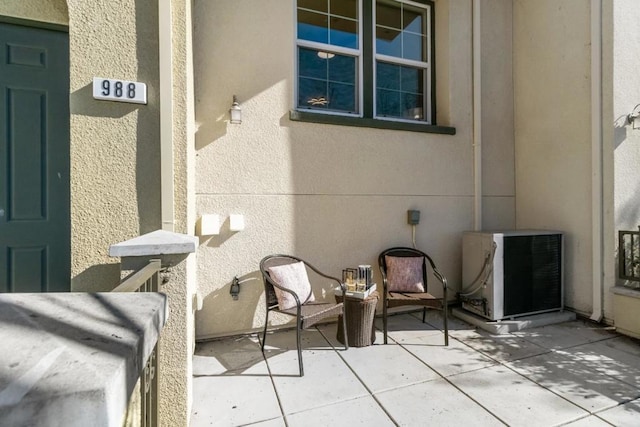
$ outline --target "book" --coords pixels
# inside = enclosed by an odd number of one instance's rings
[[[346,291],[346,296],[352,298],[359,299],[363,299],[367,298],[370,294],[376,291],[376,285],[374,282],[369,288],[364,291]],[[340,288],[336,288],[333,293],[337,296],[342,296],[342,289]]]

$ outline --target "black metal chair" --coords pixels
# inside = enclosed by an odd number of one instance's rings
[[[385,250],[378,257],[379,266],[383,281],[383,311],[384,343],[387,344],[388,324],[388,308],[404,306],[423,306],[423,312],[422,321],[425,322],[427,308],[439,309],[443,312],[444,324],[444,334],[445,346],[448,346],[448,329],[447,314],[448,310],[447,301],[447,279],[437,269],[432,259],[425,253],[416,249],[404,247],[396,247]],[[390,290],[390,284],[387,276],[388,268],[385,256],[398,257],[422,257],[422,277],[424,288],[424,292],[414,292],[396,291]],[[434,296],[428,292],[427,283],[427,261],[433,273],[433,274],[443,286],[443,296],[440,298]]]
[[[263,353],[265,344],[268,325],[269,311],[276,311],[287,315],[296,317],[296,341],[300,376],[304,376],[301,346],[301,330],[309,328],[324,319],[342,314],[342,325],[344,336],[347,336],[346,322],[343,303],[301,301],[298,295],[275,281],[270,273],[268,268],[299,262],[303,262],[308,274],[310,271],[321,278],[328,279],[332,282],[332,287],[341,286],[344,295],[346,290],[344,284],[337,278],[326,275],[310,264],[296,256],[276,254],[263,258],[260,263],[260,269],[263,279],[265,290],[266,314],[261,346]],[[275,290],[276,288],[293,296],[297,306],[288,309],[280,310]],[[345,339],[345,350],[348,349],[348,340]]]

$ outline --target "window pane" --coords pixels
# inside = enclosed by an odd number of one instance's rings
[[[383,3],[378,1],[376,5],[376,24],[400,30],[402,28],[401,21],[402,17],[400,7],[400,5],[392,5]]]
[[[401,69],[401,90],[404,92],[409,92],[417,94],[423,94],[423,86],[424,78],[423,80],[424,70],[410,67],[402,66]]]
[[[304,48],[299,48],[298,65],[298,69],[300,77],[308,77],[322,79],[327,79],[327,60],[322,58],[318,55],[318,51]]]
[[[342,55],[336,53],[305,48],[299,48],[298,59],[299,76],[298,81],[298,107],[307,108],[328,109],[345,112],[357,112],[357,57]]]
[[[419,35],[415,35],[410,33],[403,33],[403,53],[402,58],[415,60],[420,61],[426,61],[425,37]]]
[[[402,117],[406,119],[420,120],[424,120],[423,100],[423,96],[419,95],[407,93],[402,93]]]
[[[323,43],[328,43],[329,38],[328,35],[328,20],[326,15],[300,10],[298,10],[298,38],[301,39]]]
[[[328,79],[335,82],[348,83],[352,85],[356,83],[356,61],[355,57],[340,55],[336,55],[329,59],[325,60],[328,64]]]
[[[381,54],[398,57],[402,57],[402,40],[400,31],[377,27],[376,36],[376,53]]]
[[[415,33],[420,34],[425,34],[425,30],[423,27],[423,12],[420,10],[412,10],[405,6],[403,9],[403,24],[404,30]]]
[[[387,89],[400,90],[400,66],[398,65],[390,64],[382,62],[378,62],[376,68],[376,84],[377,88],[383,89]]]
[[[328,96],[327,93],[327,82],[319,80],[303,78],[299,78],[298,103],[299,107],[326,109]]]
[[[342,18],[335,17],[331,17],[330,44],[349,48],[358,49],[358,26],[356,21],[353,21]]]
[[[305,8],[327,13],[328,11],[328,0],[298,0],[298,7]]]
[[[380,116],[396,117],[400,117],[401,106],[400,108],[401,101],[400,97],[401,93],[397,91],[392,91],[381,89],[376,90],[376,97],[377,115]]]
[[[357,19],[358,15],[358,4],[357,0],[332,0],[330,13],[333,15],[337,15],[350,18]]]
[[[355,104],[356,106],[355,97],[355,86],[351,85],[329,82],[329,88],[328,105],[329,109],[334,110],[348,112],[356,112]]]

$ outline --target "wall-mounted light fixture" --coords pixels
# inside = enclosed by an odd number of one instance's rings
[[[640,124],[637,123],[638,120],[637,120],[640,115],[640,104],[637,104],[627,116],[627,124],[631,124],[633,129],[637,129],[640,128]]]
[[[233,102],[231,107],[229,111],[230,117],[230,123],[235,124],[241,124],[242,122],[242,111],[237,99],[237,95],[233,95]]]

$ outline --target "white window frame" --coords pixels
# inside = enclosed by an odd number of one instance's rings
[[[432,6],[407,0],[385,0],[387,1],[400,4],[405,4],[425,10],[426,14],[425,18],[426,38],[426,61],[419,61],[401,58],[393,56],[378,54],[376,50],[376,24],[377,20],[376,11],[376,6],[377,0],[371,0],[373,4],[372,7],[372,39],[373,61],[373,82],[371,90],[373,91],[373,117],[378,120],[384,120],[398,122],[431,124],[432,118],[432,66],[431,62],[432,54],[432,18],[431,20]],[[379,116],[377,113],[377,61],[381,61],[393,64],[404,65],[422,69],[424,73],[423,75],[425,92],[423,96],[424,119],[419,120],[413,119],[406,119],[395,117]]]
[[[376,0],[358,0],[358,48],[354,49],[317,42],[298,39],[298,10],[297,1],[294,2],[293,16],[295,40],[294,47],[294,88],[293,93],[295,110],[306,113],[363,118],[385,121],[425,125],[434,125],[433,120],[434,115],[433,94],[434,77],[432,60],[433,56],[433,42],[434,32],[432,16],[434,3],[426,4],[408,0],[388,0],[395,3],[402,3],[425,10],[426,46],[426,61],[418,61],[380,54],[376,52]],[[357,113],[352,113],[326,109],[308,108],[298,105],[299,87],[299,66],[298,61],[300,48],[307,48],[356,57],[356,62],[358,69],[356,76],[356,101]],[[424,110],[423,119],[408,119],[395,117],[377,116],[377,61],[382,61],[393,64],[404,65],[422,69],[424,82],[423,106]],[[364,52],[364,38],[370,35],[371,63],[371,82],[364,82],[364,57],[368,54]],[[365,1],[370,2],[371,11],[370,34],[364,34],[365,19],[363,6]],[[372,102],[372,113],[366,114],[364,102],[365,93],[369,94]],[[299,8],[303,10],[318,12],[309,9]]]
[[[294,55],[295,62],[294,104],[298,111],[310,112],[320,114],[335,115],[351,117],[363,117],[363,104],[364,102],[363,91],[363,2],[368,0],[357,0],[358,4],[358,48],[354,49],[328,44],[299,39],[298,36],[297,14],[299,9],[296,1],[294,9],[295,35],[296,42]],[[298,63],[299,51],[301,47],[305,48],[316,49],[330,53],[342,54],[355,57],[358,70],[356,74],[356,108],[357,112],[352,113],[334,110],[307,108],[298,105],[299,85],[299,67]],[[301,8],[301,10],[317,12],[309,9]]]

